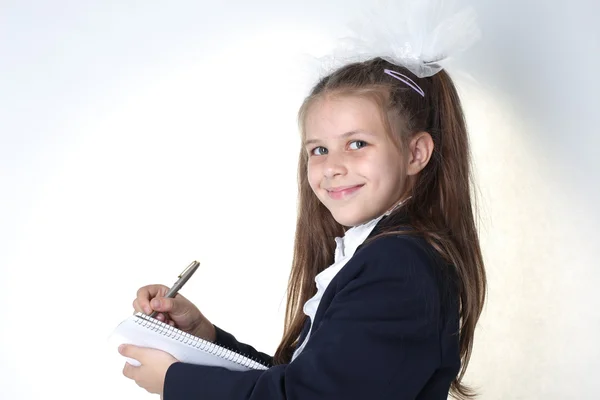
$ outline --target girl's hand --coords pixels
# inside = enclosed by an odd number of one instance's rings
[[[119,346],[119,353],[126,357],[132,358],[140,362],[140,366],[136,367],[126,362],[123,371],[123,375],[135,381],[137,385],[154,394],[159,394],[162,398],[166,373],[169,367],[178,360],[168,353],[159,350],[131,345],[128,344]]]
[[[216,334],[214,326],[200,311],[194,304],[180,294],[178,294],[173,298],[165,298],[169,288],[163,285],[150,285],[142,287],[138,290],[136,299],[134,300],[133,305],[135,312],[142,312],[148,315],[155,311],[160,312],[156,316],[156,318],[188,333],[209,341],[214,342],[216,338]]]

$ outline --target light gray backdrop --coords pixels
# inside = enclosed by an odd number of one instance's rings
[[[122,359],[105,341],[115,326],[130,314],[137,287],[150,283],[172,284],[181,270],[195,258],[202,263],[199,271],[181,292],[197,303],[209,319],[265,352],[274,352],[282,331],[285,289],[291,258],[295,217],[297,133],[295,113],[314,78],[296,56],[307,51],[326,52],[341,27],[368,1],[305,1],[300,2],[112,1],[0,1],[0,361],[0,397],[13,400],[49,398],[76,399],[152,398],[121,374]],[[479,196],[481,237],[489,275],[489,299],[479,328],[467,381],[480,389],[482,399],[595,399],[600,388],[597,372],[600,367],[598,293],[597,238],[600,168],[597,157],[599,116],[599,3],[594,0],[575,0],[570,2],[481,0],[470,2],[478,12],[484,39],[448,68],[460,88],[470,126]]]

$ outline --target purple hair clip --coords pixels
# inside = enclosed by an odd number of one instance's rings
[[[388,69],[384,69],[384,73],[385,73],[403,82],[407,85],[413,89],[423,97],[425,97],[425,94],[423,90],[411,79],[407,76],[400,73],[399,72]]]

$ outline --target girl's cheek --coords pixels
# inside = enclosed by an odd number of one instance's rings
[[[314,192],[315,190],[315,186],[318,186],[319,182],[318,177],[318,168],[314,168],[316,167],[314,166],[309,165],[307,169],[307,177],[309,185]]]
[[[318,157],[313,157],[309,159],[307,166],[307,170],[308,176],[315,175],[319,173],[321,168],[321,159]]]

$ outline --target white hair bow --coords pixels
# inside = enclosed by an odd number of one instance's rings
[[[431,76],[442,70],[446,60],[469,47],[480,38],[481,33],[476,23],[476,14],[473,8],[469,7],[457,12],[453,9],[454,1],[434,0],[379,0],[375,7],[364,12],[360,20],[349,24],[350,34],[340,39],[339,43],[330,56],[320,58],[322,68],[332,70],[352,62],[358,62],[380,57],[396,65],[404,66],[420,78]]]

